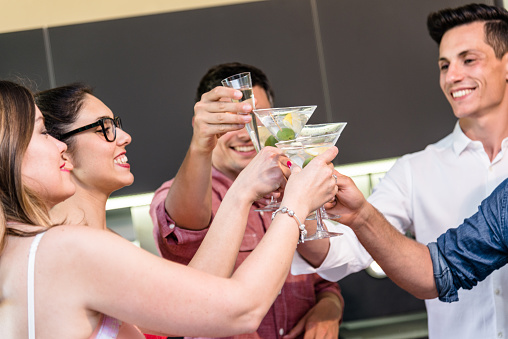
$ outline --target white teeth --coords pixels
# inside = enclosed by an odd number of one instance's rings
[[[235,151],[242,152],[249,152],[254,150],[254,147],[252,146],[237,146],[239,147],[234,147]]]
[[[455,91],[457,92],[452,92],[451,94],[453,98],[459,98],[471,93],[474,90],[470,89],[464,89],[466,90]]]
[[[124,155],[123,155],[121,156],[120,156],[114,159],[114,163],[119,164],[126,164],[128,162],[128,158]]]

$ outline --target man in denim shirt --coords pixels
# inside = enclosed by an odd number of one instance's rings
[[[439,297],[440,301],[450,302],[459,301],[457,292],[460,288],[471,289],[493,272],[508,263],[508,179],[502,182],[480,205],[477,213],[465,220],[459,227],[450,229],[439,237],[436,242],[431,242],[426,246],[404,236],[388,222],[380,212],[367,202],[351,179],[337,172],[339,189],[335,211],[340,211],[342,223],[351,227],[360,241],[389,277],[401,287],[421,299],[429,299]]]

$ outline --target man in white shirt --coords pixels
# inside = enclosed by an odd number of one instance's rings
[[[384,215],[389,222],[402,232],[413,231],[417,241],[426,244],[434,241],[451,225],[460,225],[465,217],[473,215],[482,200],[490,194],[508,175],[508,136],[508,12],[504,9],[486,5],[472,4],[454,9],[446,9],[429,15],[427,23],[430,35],[439,45],[440,85],[458,120],[453,132],[438,142],[428,146],[422,151],[401,157],[376,188],[368,200]],[[495,272],[473,290],[459,290],[459,302],[448,304],[435,299],[426,301],[430,338],[500,338],[508,336],[508,267]],[[295,256],[292,273],[318,272],[324,278],[335,281],[368,266],[372,259],[360,245],[351,230],[345,229],[345,236],[319,241],[306,242],[299,246],[299,252],[307,261]]]

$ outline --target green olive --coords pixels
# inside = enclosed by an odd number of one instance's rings
[[[264,145],[267,146],[271,146],[275,147],[276,142],[277,144],[277,139],[272,135],[270,135],[266,140]]]
[[[283,128],[277,132],[277,138],[281,141],[294,140],[295,138],[295,133],[292,129],[288,128]]]

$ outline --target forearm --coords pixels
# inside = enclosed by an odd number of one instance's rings
[[[351,226],[362,244],[391,279],[402,288],[419,298],[424,299],[428,299],[437,297],[437,292],[434,279],[432,262],[430,256],[427,246],[408,238],[397,230],[371,205],[368,203]]]
[[[322,264],[326,257],[328,253],[330,242],[328,238],[317,240],[311,241],[307,241],[298,245],[297,248],[298,253],[313,267],[318,267]],[[307,231],[311,234],[314,234],[316,230],[316,221],[306,221],[305,223]]]
[[[231,278],[239,280],[246,290],[250,292],[250,297],[254,298],[258,304],[258,308],[266,312],[275,299],[283,285],[287,277],[299,235],[299,230],[296,221],[286,213],[278,213],[260,242],[255,249],[235,272]],[[293,209],[300,220],[303,220],[308,213],[303,211],[292,204],[286,204]],[[256,276],[256,280],[251,278]]]
[[[198,268],[213,274],[223,276],[230,276],[233,270],[238,252],[243,239],[252,203],[267,192],[271,191],[278,185],[284,177],[279,165],[278,150],[265,149],[256,156],[234,181],[221,202],[220,206],[215,214],[213,222],[192,263],[199,261],[200,263]]]
[[[165,201],[165,207],[167,212],[179,227],[194,230],[199,230],[207,227],[210,221],[212,210],[212,204],[211,153],[201,153],[193,149],[192,143],[169,191]]]
[[[333,292],[329,291],[324,291],[317,294],[316,299],[316,303],[326,303],[330,310],[330,316],[334,316],[338,319],[339,323],[341,322],[344,309],[344,302],[343,298],[339,295]]]
[[[248,217],[252,203],[252,199],[244,194],[241,187],[236,188],[234,183],[225,196],[204,239],[189,265],[202,271],[219,276],[228,277],[232,274],[241,243],[243,238]]]

